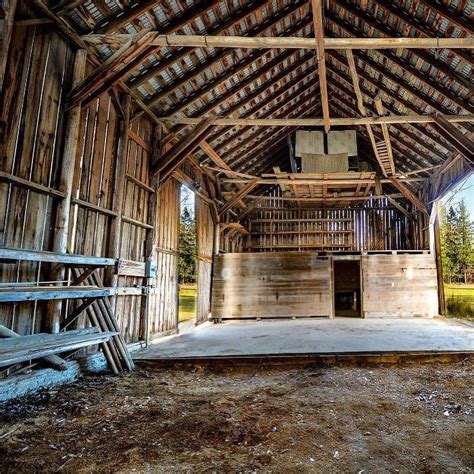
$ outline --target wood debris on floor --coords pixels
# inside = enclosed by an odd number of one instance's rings
[[[474,403],[472,392],[473,363],[466,361],[454,364],[395,367],[355,368],[344,367],[302,370],[227,373],[151,371],[141,369],[121,378],[106,376],[90,377],[68,387],[44,392],[32,398],[0,407],[0,467],[2,472],[21,471],[107,472],[137,470],[220,472],[275,471],[282,472],[377,472],[398,470],[402,472],[467,472],[474,467],[473,425]]]

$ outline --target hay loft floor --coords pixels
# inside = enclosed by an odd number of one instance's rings
[[[474,468],[473,434],[472,363],[436,364],[371,369],[339,367],[322,369],[218,374],[206,372],[139,370],[131,375],[120,377],[103,376],[90,378],[71,386],[44,393],[21,403],[0,407],[0,437],[9,432],[0,442],[0,471],[5,472],[111,472],[222,472],[361,472],[469,472]]]
[[[373,352],[385,353],[390,352],[458,351],[463,352],[474,351],[474,324],[446,319],[369,319],[337,318],[333,320],[321,319],[254,321],[228,321],[222,324],[206,326],[187,333],[156,340],[147,350],[137,352],[134,357],[138,360],[142,359],[250,356],[255,355],[368,353]]]

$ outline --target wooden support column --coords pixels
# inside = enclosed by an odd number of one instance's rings
[[[152,223],[153,229],[147,233],[146,246],[145,250],[147,264],[153,266],[158,273],[159,269],[157,268],[158,260],[158,218],[160,197],[159,196],[159,174],[151,178],[150,185],[154,190],[154,193],[149,196],[148,205],[149,224]],[[147,278],[147,289],[144,319],[144,331],[142,335],[147,347],[149,345],[151,334],[151,322],[153,317],[153,313],[156,309],[157,287],[157,276]],[[157,162],[160,158],[160,154],[163,131],[163,127],[159,125],[154,128],[153,139],[153,152],[150,158],[150,165]]]
[[[443,271],[441,253],[442,249],[441,248],[440,222],[439,209],[439,201],[437,200],[433,202],[430,217],[430,250],[435,256],[437,272],[438,294],[439,314],[444,316],[447,312],[445,296]]]
[[[328,133],[331,125],[330,120],[329,102],[328,98],[327,81],[325,57],[324,27],[323,16],[323,5],[322,0],[312,0],[312,9],[314,29],[314,33],[316,40],[317,49],[318,69],[321,99],[325,133]]]
[[[8,57],[8,53],[10,45],[14,22],[17,3],[17,0],[3,0],[0,10],[0,91],[3,91],[3,85],[5,73]]]
[[[57,205],[56,212],[55,225],[53,247],[52,251],[65,253],[67,249],[73,183],[75,164],[77,154],[81,115],[81,107],[77,106],[70,110],[68,114],[63,160],[62,159],[59,189],[64,194],[64,198]],[[46,329],[52,333],[57,333],[60,329],[60,317],[61,303],[53,300],[48,306],[48,312],[46,320]],[[76,86],[82,82],[85,76],[87,52],[85,50],[79,49],[76,53],[73,75],[73,80],[72,87]],[[63,268],[53,267],[51,278],[53,280],[64,280],[65,272]]]
[[[108,251],[109,258],[119,259],[120,255],[122,224],[123,204],[126,179],[126,173],[128,146],[130,122],[131,98],[129,95],[124,95],[122,102],[123,116],[120,123],[120,134],[116,158],[114,182],[113,205],[112,209],[116,215],[111,221],[110,228],[110,239]],[[111,267],[107,269],[105,276],[105,285],[116,288],[118,284],[118,271]],[[111,303],[112,310],[115,314],[115,303],[116,297],[114,297]]]

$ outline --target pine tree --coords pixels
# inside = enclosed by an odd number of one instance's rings
[[[472,239],[473,227],[473,223],[470,218],[464,199],[460,201],[458,208],[458,217],[457,221],[459,238],[458,261],[460,278],[461,277],[466,284],[467,281],[467,271],[469,266],[473,259],[473,243]]]
[[[473,260],[473,240],[472,236],[473,230],[473,223],[470,218],[465,202],[462,199],[456,207],[451,206],[447,213],[442,211],[441,220],[442,224],[441,229],[442,257],[445,278],[448,282],[459,281],[466,281],[467,271],[470,264]]]
[[[196,231],[194,218],[187,207],[184,208],[181,214],[179,240],[179,252],[178,263],[179,281],[181,283],[194,283],[196,279]]]

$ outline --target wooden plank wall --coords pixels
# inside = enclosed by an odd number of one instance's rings
[[[152,154],[153,128],[151,123],[143,117],[132,122],[129,135],[126,170],[123,209],[123,218],[121,226],[121,235],[120,258],[132,262],[133,271],[129,268],[125,269],[119,273],[118,285],[129,287],[137,285],[144,285],[144,265],[147,257],[146,250],[146,242],[152,229],[153,221],[148,204],[149,199],[154,196],[150,184],[149,165]],[[117,307],[116,311],[121,329],[127,341],[134,342],[145,338],[146,301],[144,296],[122,296],[117,298]]]
[[[63,105],[65,94],[69,91],[74,54],[70,46],[47,26],[30,26],[26,28],[14,28],[0,108],[1,112],[0,120],[5,123],[5,132],[0,147],[0,245],[4,246],[42,250],[49,249],[52,243],[55,204],[58,196],[57,187],[62,154],[64,119]],[[22,334],[29,334],[39,331],[46,309],[45,302],[0,305],[0,323]],[[34,262],[24,262],[19,264],[0,265],[0,282],[36,282],[48,279],[50,266]]]
[[[277,198],[269,204],[266,200],[265,207],[256,205],[245,225],[251,236],[246,245],[246,251],[257,252],[299,250],[344,251],[385,250],[415,250],[428,248],[427,231],[422,232],[422,220],[418,221],[409,218],[391,206],[386,199],[369,200],[364,207],[340,209],[336,208],[290,208]]]
[[[402,254],[400,255],[370,255],[361,257],[363,281],[363,309],[365,317],[412,317],[416,316],[435,317],[438,313],[437,277],[435,260],[433,254]]]
[[[198,288],[196,300],[196,323],[199,324],[208,320],[209,314],[211,310],[211,289],[212,271],[213,263],[212,263],[214,243],[214,226],[209,205],[196,195],[195,201],[197,233],[197,276]]]
[[[333,316],[332,280],[331,259],[319,257],[314,252],[280,252],[278,253],[244,253],[226,254],[215,257],[212,300],[212,317],[226,319],[290,317]]]
[[[156,288],[152,296],[151,329],[151,335],[175,331],[178,323],[178,248],[179,244],[180,194],[180,186],[176,180],[171,179],[159,190],[158,203],[157,230],[157,264],[158,274]]]
[[[65,41],[46,26],[31,26],[27,28],[15,28],[8,60],[7,75],[0,105],[1,119],[5,124],[4,140],[0,145],[0,245],[35,250],[52,250],[56,206],[62,196],[58,186],[64,150],[63,140],[67,119],[64,109],[65,98],[70,89],[71,77],[75,53]],[[133,121],[127,133],[128,141],[126,145],[123,208],[118,215],[116,197],[120,179],[116,172],[119,149],[119,139],[124,121],[109,93],[104,93],[95,100],[83,106],[74,174],[71,220],[69,228],[68,251],[88,255],[108,257],[110,251],[111,225],[114,220],[121,219],[119,258],[123,260],[118,279],[118,286],[144,285],[145,279],[146,243],[151,234],[154,216],[149,215],[149,197],[153,195],[148,168],[153,146],[153,128],[148,119],[142,117]],[[46,302],[33,302],[0,306],[0,323],[22,334],[29,334],[41,331],[46,314]],[[145,296],[121,296],[116,299],[116,315],[127,342],[135,342],[144,337]],[[17,264],[0,264],[0,283],[25,282],[36,284],[50,280],[50,265],[32,262]],[[84,315],[78,322],[79,327],[87,323]],[[162,224],[168,226],[168,220],[162,219]],[[79,302],[71,302],[69,308],[73,307]]]

